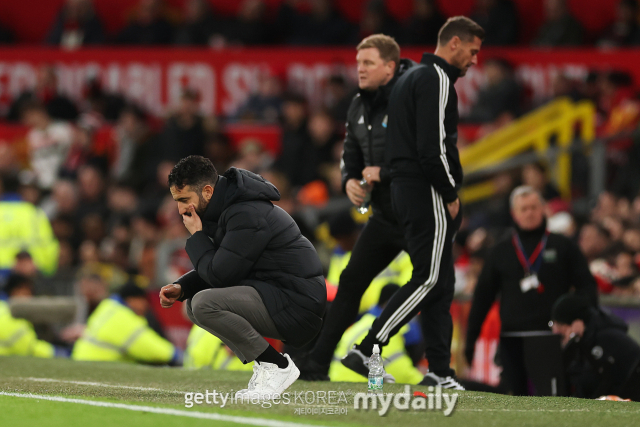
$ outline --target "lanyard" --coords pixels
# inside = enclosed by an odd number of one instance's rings
[[[525,276],[530,276],[532,273],[537,274],[541,267],[543,257],[541,255],[547,243],[549,232],[546,230],[541,240],[538,244],[529,258],[526,257],[524,248],[517,233],[514,232],[512,242],[515,248],[518,259],[525,271]]]

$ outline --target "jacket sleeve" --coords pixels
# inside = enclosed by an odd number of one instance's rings
[[[346,184],[348,180],[354,178],[359,180],[362,179],[362,171],[365,167],[363,154],[360,146],[353,134],[351,125],[349,121],[347,121],[342,160],[341,162],[342,184],[342,191],[346,193]]]
[[[571,241],[569,241],[568,256],[569,265],[568,267],[571,272],[571,285],[577,295],[580,295],[586,298],[592,303],[595,308],[598,304],[598,295],[597,284],[589,269],[588,262],[577,245]]]
[[[447,77],[438,75],[435,69],[424,72],[416,81],[415,91],[416,113],[416,140],[419,159],[423,172],[431,184],[442,197],[445,203],[451,203],[457,199],[456,183],[450,172],[444,138],[444,114],[449,87],[449,81]]]
[[[50,222],[45,213],[39,208],[37,208],[35,214],[33,225],[35,225],[33,232],[33,243],[29,248],[36,264],[42,271],[45,275],[50,276],[56,272],[57,268],[57,263],[59,252],[59,243],[55,236]]]
[[[267,222],[254,207],[246,205],[230,213],[226,224],[226,233],[217,251],[211,240],[201,231],[194,233],[187,241],[186,250],[200,278],[212,287],[228,287],[237,285],[240,281],[248,277],[250,270],[261,255],[271,238],[271,233]]]
[[[389,185],[391,181],[390,168],[388,164],[385,164],[380,166],[381,167],[380,172],[380,184],[383,185]]]
[[[480,334],[483,323],[496,298],[500,288],[500,278],[498,273],[495,268],[496,253],[494,249],[484,265],[478,280],[473,296],[472,304],[468,319],[468,323],[466,343],[466,348],[470,349],[475,347],[475,343]]]
[[[209,284],[201,278],[196,270],[192,270],[187,273],[183,275],[174,282],[181,285],[182,295],[178,299],[178,301],[183,301],[191,298],[200,291],[211,288]]]

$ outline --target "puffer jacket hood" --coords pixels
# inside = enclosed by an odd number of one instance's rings
[[[232,167],[218,178],[212,198],[202,218],[203,222],[210,222],[217,223],[223,211],[233,204],[248,201],[276,201],[280,200],[280,194],[276,187],[261,176],[252,172],[242,169]]]
[[[226,179],[228,183],[227,198],[229,204],[242,201],[259,200],[277,201],[280,200],[280,194],[276,187],[259,175],[247,170],[231,167],[220,179]],[[235,185],[235,190],[232,189]]]

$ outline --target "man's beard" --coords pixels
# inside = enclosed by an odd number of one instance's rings
[[[199,198],[198,204],[195,209],[196,212],[199,217],[202,218],[205,212],[208,205],[208,202],[203,198],[201,194],[198,194],[198,200]]]

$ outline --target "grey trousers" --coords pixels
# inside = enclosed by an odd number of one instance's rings
[[[193,298],[186,301],[188,318],[197,325],[222,340],[236,355],[244,364],[254,360],[268,348],[269,344],[263,337],[282,339],[259,294],[252,286],[236,286],[225,288],[214,288],[198,292]]]

